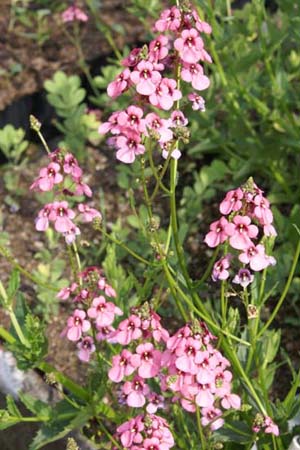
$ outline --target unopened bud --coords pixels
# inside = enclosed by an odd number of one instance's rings
[[[159,219],[160,218],[152,217],[151,217],[149,225],[149,231],[152,232],[156,232],[154,231],[158,230],[160,224]]]
[[[258,317],[258,310],[256,306],[252,304],[249,304],[247,308],[247,315],[248,319],[254,319]]]
[[[241,406],[240,410],[243,412],[247,412],[251,410],[252,408],[253,407],[249,404],[244,404],[244,402]]]
[[[31,115],[30,115],[29,119],[30,123],[30,126],[35,132],[39,132],[41,128],[41,122],[39,122],[39,121],[35,116]]]
[[[54,386],[57,382],[55,374],[52,372],[45,374],[44,379],[45,382],[50,386]]]
[[[213,447],[214,450],[220,450],[224,448],[224,446],[222,442],[216,442]]]
[[[94,218],[92,222],[93,228],[96,230],[101,231],[102,216],[101,218],[101,216],[98,216],[94,217]]]

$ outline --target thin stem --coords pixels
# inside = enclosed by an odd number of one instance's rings
[[[4,247],[0,246],[0,254],[15,268],[22,274],[27,278],[34,282],[34,283],[38,285],[54,292],[58,292],[58,290],[51,285],[42,282],[37,278],[33,275],[32,275],[22,267]]]
[[[121,241],[113,237],[102,228],[97,226],[97,227],[98,228],[94,227],[99,231],[107,238],[112,242],[119,246],[125,250],[132,256],[136,259],[145,264],[145,265],[152,266],[153,264],[142,257],[128,247]]]
[[[204,450],[206,449],[205,437],[204,436],[202,427],[201,423],[200,412],[198,405],[196,408],[197,426],[200,440],[201,444],[201,449]]]
[[[267,322],[259,332],[257,335],[257,339],[264,334],[264,333],[269,327],[277,315],[278,312],[282,304],[285,299],[291,285],[296,268],[300,253],[300,241],[299,239],[297,246],[292,265],[287,281],[281,296],[268,321]]]
[[[150,198],[150,200],[152,203],[157,194],[158,190],[160,186],[160,182],[162,182],[162,180],[167,170],[171,157],[171,153],[173,152],[169,152],[168,156],[166,160],[159,176],[159,178],[156,183],[155,187],[152,194]]]
[[[149,160],[151,169],[154,176],[158,185],[165,193],[169,195],[170,193],[169,189],[164,185],[161,178],[158,174],[154,164],[152,152],[151,140],[148,140],[147,146],[146,147],[148,151]]]
[[[51,151],[49,147],[42,134],[39,130],[36,130],[37,133],[45,149],[48,154],[51,154]]]

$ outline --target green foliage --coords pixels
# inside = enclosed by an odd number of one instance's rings
[[[81,81],[78,75],[67,76],[63,71],[56,72],[51,80],[47,80],[44,85],[47,92],[47,98],[49,102],[55,109],[59,117],[63,118],[63,123],[56,122],[57,129],[64,134],[63,142],[59,145],[63,145],[76,154],[79,159],[83,159],[85,153],[83,153],[85,144],[88,139],[95,140],[98,136],[96,131],[99,125],[94,115],[90,115],[86,113],[87,106],[84,102],[86,95],[86,91],[81,86]]]
[[[22,370],[28,370],[26,369],[37,367],[47,353],[47,349],[48,345],[45,333],[45,327],[39,318],[29,313],[25,313],[24,322],[22,329],[25,340],[17,340],[9,346],[10,349],[13,353],[17,361],[18,368]],[[19,322],[22,323],[22,318],[19,317]]]
[[[28,141],[24,140],[25,135],[25,131],[21,128],[16,129],[13,125],[8,124],[4,128],[0,130],[0,149],[7,159],[14,164],[18,164],[22,156],[26,150],[28,146]]]

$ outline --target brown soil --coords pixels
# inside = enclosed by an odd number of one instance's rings
[[[64,25],[61,21],[59,13],[48,15],[43,29],[47,38],[44,42],[39,42],[32,36],[36,31],[37,24],[33,21],[31,25],[25,26],[11,17],[11,0],[1,0],[0,9],[0,111],[21,97],[37,92],[41,89],[45,80],[49,78],[59,69],[69,73],[81,72],[77,65],[78,59],[78,53],[64,32],[65,27],[71,33],[73,24]],[[114,33],[114,40],[120,49],[127,43],[138,40],[142,34],[142,30],[136,19],[125,11],[126,1],[118,0],[103,0],[99,12],[102,22],[108,26],[121,22],[124,28],[124,35]],[[112,50],[103,35],[96,27],[92,17],[88,22],[80,25],[82,40],[83,52],[86,60],[91,61],[110,54]]]

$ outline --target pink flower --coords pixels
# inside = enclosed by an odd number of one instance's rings
[[[144,421],[141,420],[141,416],[137,417],[129,420],[121,425],[117,428],[117,432],[120,440],[122,444],[125,448],[128,448],[135,444],[141,444],[143,441],[143,437],[141,433],[144,429],[145,425],[144,426]]]
[[[135,371],[135,367],[131,364],[131,361],[132,353],[125,349],[120,353],[122,354],[113,356],[112,361],[112,366],[108,373],[108,376],[112,381],[117,383],[123,380],[124,377],[130,375]]]
[[[256,246],[250,244],[239,256],[239,260],[243,263],[245,264],[249,264],[251,269],[255,271],[260,271],[264,269],[274,262],[272,261],[274,260],[270,260],[268,256],[265,253],[265,249],[263,245],[259,244]]]
[[[47,228],[48,230],[49,224],[49,217],[52,211],[53,207],[53,205],[51,204],[46,204],[43,209],[39,211],[38,216],[35,221],[35,225],[37,230],[40,231],[46,231]]]
[[[251,219],[247,216],[236,215],[233,219],[231,226],[227,226],[226,229],[227,232],[230,237],[229,242],[232,247],[236,249],[243,250],[250,246],[252,243],[251,239],[256,237],[258,233],[258,226],[251,224]],[[232,229],[232,224],[234,226]]]
[[[85,332],[89,330],[91,325],[89,321],[85,320],[86,314],[83,310],[76,309],[73,314],[73,316],[69,317],[67,323],[67,328],[66,330],[67,338],[72,341],[78,341],[81,337],[83,332]],[[65,332],[62,333],[65,334]]]
[[[36,180],[34,182],[30,187],[30,189],[37,189],[43,192],[50,191],[52,190],[55,184],[59,184],[63,181],[63,177],[60,172],[59,174],[60,169],[60,165],[54,162],[51,162],[46,168],[42,168],[39,173],[39,178]]]
[[[116,339],[118,343],[123,345],[127,345],[133,340],[139,339],[142,335],[141,325],[141,321],[139,317],[135,315],[131,315],[128,319],[126,319],[119,324],[116,334]]]
[[[276,436],[279,436],[279,430],[278,426],[272,421],[272,419],[268,416],[265,417],[264,426],[265,427],[264,432],[267,433],[272,434]]]
[[[75,216],[75,214],[73,210],[69,208],[68,202],[64,201],[60,202],[53,202],[51,211],[49,215],[49,219],[54,222],[54,227],[57,232],[65,233],[73,229],[74,227],[72,220]]]
[[[93,338],[89,336],[85,336],[77,345],[78,349],[79,349],[78,356],[81,361],[85,362],[89,362],[92,353],[95,352],[95,347],[94,343]]]
[[[152,40],[149,45],[149,52],[148,57],[151,62],[155,62],[159,60],[164,59],[168,54],[168,43],[169,41],[167,37],[163,35],[159,35],[156,39]]]
[[[100,296],[93,299],[92,306],[88,310],[88,317],[96,319],[97,327],[106,327],[112,324],[116,315],[123,315],[122,311],[115,305],[111,302],[106,302],[105,296]]]
[[[117,112],[112,113],[107,122],[102,123],[99,127],[98,130],[99,134],[105,134],[109,132],[110,132],[113,134],[120,134],[120,127],[118,123],[118,119],[120,112],[121,111],[117,111]]]
[[[161,75],[158,71],[154,70],[153,64],[151,62],[142,60],[143,61],[139,62],[136,68],[131,74],[131,81],[136,85],[136,89],[139,94],[146,95],[150,95],[154,93],[158,84],[161,79]]]
[[[116,298],[116,292],[113,287],[108,284],[105,279],[106,278],[101,277],[98,282],[98,288],[103,291],[104,291],[106,296]]]
[[[71,286],[65,287],[60,290],[56,297],[62,300],[67,300],[73,292],[77,289],[78,285],[77,283],[72,283]]]
[[[149,343],[144,344],[140,344],[136,349],[136,354],[132,355],[131,364],[136,368],[138,368],[138,373],[140,377],[145,378],[150,378],[155,377],[158,373],[160,368],[161,358],[161,351],[155,350],[153,344]]]
[[[120,131],[123,132],[123,128],[127,128],[132,130],[138,133],[144,133],[146,130],[145,123],[143,119],[142,118],[143,114],[143,110],[139,107],[138,107],[131,105],[125,111],[121,111],[118,115],[117,122],[121,129]]]
[[[204,75],[203,67],[199,64],[189,64],[185,63],[181,71],[181,76],[184,81],[191,83],[193,88],[197,90],[204,90],[208,88],[210,84],[210,81],[208,77]]]
[[[145,146],[141,144],[141,136],[137,133],[133,131],[129,131],[126,136],[122,135],[117,137],[116,142],[116,146],[118,150],[116,155],[117,159],[127,164],[134,162],[136,155],[144,154],[145,150]]]
[[[85,195],[88,197],[92,197],[92,191],[88,185],[81,180],[81,178],[74,178],[75,184],[76,182],[75,195],[81,196],[79,195]]]
[[[211,26],[208,23],[201,20],[196,10],[192,10],[192,15],[195,21],[195,25],[198,31],[207,34],[211,34],[212,30]]]
[[[254,216],[259,220],[262,225],[267,225],[272,223],[273,219],[273,215],[271,210],[269,201],[260,194],[256,195],[253,201],[254,205]]]
[[[145,116],[145,121],[147,128],[156,132],[159,134],[159,141],[161,142],[165,142],[170,141],[173,137],[173,132],[170,130],[169,125],[169,121],[165,119],[160,118],[157,113],[148,113],[146,117]]]
[[[205,237],[204,241],[208,246],[212,248],[216,247],[224,242],[225,242],[229,235],[229,233],[233,233],[234,227],[231,223],[229,223],[225,217],[220,217],[222,218],[217,221],[213,222],[210,226],[210,232],[207,233]]]
[[[67,153],[64,158],[63,169],[66,174],[70,174],[73,177],[77,179],[81,177],[82,175],[82,169],[79,167],[78,162],[74,156],[70,153]]]
[[[192,109],[196,111],[197,110],[204,112],[205,110],[205,101],[202,97],[195,93],[190,93],[189,95],[188,93],[188,98],[192,103]]]
[[[231,255],[226,255],[226,256],[222,258],[215,263],[213,267],[212,276],[213,281],[221,280],[225,280],[229,278],[229,273],[227,269],[230,267],[230,263]]]
[[[203,41],[196,29],[193,28],[189,30],[186,29],[182,31],[181,36],[174,41],[174,46],[183,61],[190,64],[194,64],[198,62],[202,58],[204,45]]]
[[[129,55],[121,61],[121,64],[126,67],[132,67],[136,66],[141,59],[141,48],[136,48],[132,49]]]
[[[97,327],[98,332],[96,336],[96,339],[101,342],[102,341],[106,341],[110,343],[116,343],[115,334],[116,330],[111,326],[107,326],[109,327]]]
[[[241,400],[239,396],[235,394],[231,393],[227,393],[229,394],[225,394],[221,401],[221,404],[224,409],[232,409],[230,408],[236,409],[240,409],[241,405]]]
[[[210,425],[210,427],[212,431],[216,430],[220,428],[224,425],[224,420],[221,418],[217,419],[217,417],[221,416],[222,413],[220,409],[212,407],[205,407],[201,409],[202,416],[201,421],[202,425],[205,426]]]
[[[182,127],[187,125],[188,124],[188,120],[181,111],[177,110],[176,110],[172,112],[169,121],[170,126],[177,127]]]
[[[135,407],[143,407],[146,402],[146,397],[150,393],[150,389],[148,385],[144,382],[143,378],[139,377],[140,376],[135,376],[132,381],[125,382],[122,388],[122,392],[126,395],[126,402],[128,406]]]
[[[238,284],[239,284],[244,288],[246,288],[249,284],[253,282],[254,278],[253,274],[247,269],[240,269],[237,275],[233,278],[232,282]]]
[[[88,21],[88,17],[81,9],[76,6],[71,6],[63,12],[61,16],[63,22],[70,22],[77,21],[86,22]]]
[[[226,195],[224,199],[221,203],[220,206],[220,212],[225,215],[226,215],[230,214],[233,210],[235,212],[240,210],[242,207],[242,200],[244,196],[244,194],[241,188],[239,188],[234,190],[230,190]]]
[[[156,21],[155,25],[155,29],[160,32],[163,32],[167,30],[176,31],[180,28],[181,20],[181,15],[180,11],[177,7],[173,6],[171,9],[167,9],[162,12],[160,18]]]
[[[64,233],[63,232],[65,239],[67,245],[71,245],[76,240],[76,236],[78,236],[81,234],[80,229],[76,226],[74,225],[71,229]]]
[[[148,396],[147,401],[148,399],[148,403],[146,409],[146,410],[149,414],[153,414],[157,412],[158,409],[163,409],[165,408],[163,396],[157,394],[153,392],[151,392]]]
[[[149,96],[149,100],[151,104],[157,107],[162,109],[167,110],[171,109],[175,101],[176,101],[183,97],[181,91],[177,89],[177,84],[175,80],[167,78],[163,78],[156,88],[155,92]]]
[[[100,212],[95,209],[88,206],[84,204],[79,204],[78,207],[79,212],[81,213],[83,217],[83,221],[87,223],[93,221],[95,217],[102,217]]]
[[[108,84],[107,91],[108,96],[115,98],[119,96],[129,88],[131,83],[130,81],[130,77],[131,73],[129,69],[126,68],[123,72],[120,73],[114,81]]]

